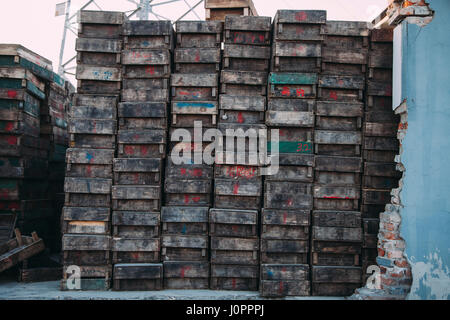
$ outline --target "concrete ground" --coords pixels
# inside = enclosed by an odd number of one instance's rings
[[[59,291],[60,282],[56,281],[32,283],[20,283],[13,280],[4,280],[0,282],[0,300],[263,300],[257,292],[225,291],[199,290],[169,290],[157,291],[135,292],[94,291]],[[290,297],[285,300],[346,300],[342,297]]]

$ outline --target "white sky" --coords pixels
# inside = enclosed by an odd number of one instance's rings
[[[55,5],[65,0],[0,0],[0,43],[13,43],[20,44],[52,61],[54,70],[57,71],[64,21],[64,16],[55,17]],[[389,0],[260,0],[253,0],[259,15],[273,17],[278,9],[318,9],[327,10],[327,19],[332,20],[339,20],[370,21],[385,9],[388,4]],[[192,7],[200,0],[179,0],[177,2],[164,6],[155,7],[154,11],[160,15],[170,19],[175,20],[189,9],[184,1],[188,2]],[[122,11],[134,10],[136,6],[128,0],[97,0],[95,1],[103,10]],[[64,58],[64,62],[75,55],[74,49],[76,36],[68,30]],[[71,9],[71,15],[88,0],[72,0]],[[204,4],[200,4],[195,10],[200,18],[204,20]],[[199,20],[195,14],[191,13],[183,19],[188,20]],[[152,0],[154,4],[168,1],[166,0]],[[87,9],[97,10],[93,3]],[[69,78],[74,84],[74,77]],[[154,16],[149,19],[156,19]],[[76,18],[74,26],[76,28]]]

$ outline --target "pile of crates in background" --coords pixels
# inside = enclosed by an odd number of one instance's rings
[[[216,20],[225,21],[226,16],[258,16],[258,14],[252,0],[239,0],[235,1],[217,0],[205,0],[205,12],[206,20]]]
[[[52,72],[52,65],[50,61],[19,45],[0,44],[0,222],[0,237],[1,241],[10,239],[14,225],[24,234],[29,234],[35,231],[44,241],[47,247],[53,252],[58,252],[59,242],[57,200],[54,195],[63,191],[61,182],[64,178],[64,171],[59,170],[64,162],[64,156],[67,145],[66,114],[70,87],[59,76]]]
[[[377,249],[377,238],[379,227],[379,214],[384,211],[385,205],[391,202],[390,190],[397,187],[402,173],[396,170],[395,156],[399,153],[399,143],[397,139],[397,132],[400,119],[392,110],[392,82],[393,30],[387,29],[380,29],[371,31],[367,76],[367,94],[365,108],[363,155],[364,162],[362,192],[362,208],[364,239],[362,258],[363,271],[366,272],[368,266],[376,265]],[[366,278],[371,274],[365,274]]]
[[[82,11],[78,15],[79,32],[76,44],[77,56],[77,67],[76,76],[78,80],[77,93],[74,97],[70,111],[69,126],[69,147],[66,156],[67,167],[64,187],[65,201],[62,218],[62,228],[63,278],[61,282],[61,290],[73,289],[68,286],[67,278],[74,271],[80,276],[81,289],[86,290],[90,289],[105,290],[109,288],[112,280],[111,241],[111,195],[113,180],[113,160],[115,155],[117,126],[117,108],[121,85],[121,77],[120,56],[122,48],[121,32],[125,14],[116,12]],[[71,265],[76,265],[79,270],[70,270]]]
[[[123,77],[121,102],[118,111],[118,153],[113,165],[114,179],[112,192],[113,210],[112,220],[113,232],[112,250],[114,269],[114,290],[161,290],[163,269],[160,256],[161,242],[160,222],[161,218],[163,162],[165,157],[168,122],[169,90],[173,43],[173,29],[171,21],[126,21],[123,26],[124,42],[124,49],[122,53]]]

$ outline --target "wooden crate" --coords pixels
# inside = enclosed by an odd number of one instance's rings
[[[274,19],[274,41],[322,41],[325,29],[324,26],[326,22],[326,11],[316,10],[278,10]]]
[[[313,189],[314,203],[314,210],[339,210],[350,211],[359,210],[359,201],[361,198],[360,190],[360,186],[349,186],[351,185],[343,186],[315,185]]]
[[[203,127],[214,127],[216,126],[218,110],[218,105],[216,101],[174,101],[171,108],[172,114],[172,127],[180,127],[184,128],[189,127],[194,127],[195,121],[200,121]]]
[[[278,172],[275,174],[269,174],[265,175],[265,181],[277,181],[308,182],[313,182],[314,155],[300,154],[280,153],[278,156]],[[271,163],[274,163],[273,156],[274,155],[270,155]]]
[[[310,296],[310,269],[309,265],[299,264],[262,264],[261,267],[260,295],[264,297],[304,296]]]
[[[167,157],[167,162],[165,176],[166,178],[170,178],[182,180],[213,180],[213,167],[209,165],[188,163],[176,164],[173,162],[171,157]]]
[[[225,18],[224,31],[225,43],[268,46],[270,45],[271,39],[271,18],[269,17],[236,16],[228,16]]]
[[[119,158],[165,158],[166,131],[161,129],[141,129],[139,130],[118,130],[117,138],[118,146],[118,154]]]
[[[113,185],[111,190],[112,200],[112,207],[114,210],[145,211],[159,211],[161,204],[161,186],[131,185],[125,185],[121,186],[117,185]]]
[[[397,138],[393,137],[364,137],[363,144],[363,149],[367,150],[384,151],[390,151],[397,152],[398,155],[399,147],[399,141]]]
[[[17,220],[16,213],[12,212],[11,213],[7,212],[3,212],[6,211],[4,207],[9,207],[8,206],[7,202],[1,200],[0,205],[1,210],[0,213],[0,243],[2,243],[6,242],[12,238],[15,225]]]
[[[48,159],[49,141],[44,139],[37,138],[25,135],[4,134],[0,134],[0,156],[17,157],[29,156],[35,158]]]
[[[363,150],[363,159],[368,162],[384,162],[382,163],[390,162],[394,162],[395,158],[398,153],[399,152],[394,151],[390,151],[372,150]]]
[[[365,84],[365,76],[347,76],[325,75],[321,75],[319,80],[318,89],[318,96],[320,99],[329,101],[346,102],[362,101],[364,92]]]
[[[336,241],[333,238],[331,241],[313,240],[311,242],[311,265],[330,266],[360,266],[360,256],[362,248],[362,241],[358,242],[348,242]],[[350,228],[354,230],[358,228]]]
[[[20,113],[20,119],[16,120],[0,120],[0,134],[22,135],[26,135],[38,138],[40,133],[39,127],[40,123],[39,119],[29,115],[25,113]]]
[[[360,267],[342,267],[312,266],[312,296],[349,296],[353,294],[355,289],[359,288],[362,283],[362,271]]]
[[[136,263],[138,264],[114,264],[113,289],[115,291],[149,291],[162,290],[163,286],[163,264]]]
[[[282,240],[280,239],[301,240],[309,240],[310,211],[304,210],[282,210],[268,209],[264,208],[262,211],[261,220],[261,239],[275,239]]]
[[[119,130],[153,129],[167,129],[168,125],[167,124],[168,112],[167,103],[163,102],[127,102],[125,103],[120,103],[118,107]],[[139,81],[143,80],[145,82],[155,80],[153,79],[131,79],[125,81]]]
[[[262,186],[262,179],[261,177],[257,180],[247,180],[239,179],[241,180],[229,179],[215,179],[214,192],[214,206],[218,208],[233,209],[238,209],[243,208],[253,210],[259,210],[261,206]]]
[[[41,159],[20,158],[14,157],[0,157],[0,177],[5,178],[32,179],[48,179],[48,170],[49,164],[47,160]]]
[[[212,189],[212,181],[209,179],[196,179],[174,178],[166,176],[164,184],[165,198],[165,204],[168,206],[210,206]]]
[[[161,209],[162,235],[204,235],[208,234],[208,207],[162,207]]]
[[[322,44],[319,42],[309,42],[297,41],[293,42],[287,41],[275,41],[272,50],[272,66],[271,70],[277,72],[285,72],[316,73],[321,71]]]
[[[179,74],[171,74],[171,95],[173,101],[212,101],[217,100],[218,92],[217,93],[218,81],[218,74],[214,73],[204,74]]]
[[[160,238],[151,238],[143,239],[131,238],[127,238],[113,237],[112,240],[111,249],[113,257],[112,260],[113,264],[120,263],[158,263],[160,260],[160,253],[161,245]]]
[[[327,101],[317,101],[315,113],[316,115],[316,129],[323,130],[348,131],[359,131],[362,127],[362,119],[364,115],[364,104],[357,102],[352,103]]]
[[[114,184],[119,185],[160,185],[162,178],[162,160],[159,158],[121,158],[113,160]]]
[[[313,139],[313,128],[295,127],[272,127],[268,135],[268,140],[267,151],[270,153],[277,152],[281,154],[313,154],[314,150]],[[276,142],[278,138],[278,143]]]
[[[295,182],[285,182],[265,181],[264,188],[264,207],[274,209],[291,209],[310,210],[312,207],[313,198],[312,191],[312,186],[311,184]]]
[[[215,48],[220,46],[222,40],[223,28],[223,23],[219,21],[176,21],[177,45],[178,48]]]
[[[276,263],[283,264],[308,264],[309,240],[274,239],[261,239],[261,263],[266,264],[272,264]]]
[[[41,199],[45,199],[47,196],[47,190],[49,186],[49,181],[45,180],[26,180],[20,179],[0,178],[0,191],[2,195],[2,200],[20,200]]]
[[[258,211],[254,210],[244,210],[222,209],[211,208],[209,211],[209,236],[226,237],[231,237],[254,238],[258,237],[257,229],[258,219]]]
[[[240,71],[222,70],[220,79],[221,83],[221,94],[233,95],[238,96],[266,96],[267,92],[267,72],[245,71]]]
[[[176,48],[174,54],[175,72],[180,73],[195,74],[212,73],[220,71],[221,53],[220,48]]]
[[[400,177],[401,179],[402,173],[396,170],[396,163],[392,162],[388,163],[376,162],[365,162],[364,167],[363,188],[374,189],[390,189],[397,188]]]
[[[164,261],[164,288],[172,290],[177,289],[192,290],[205,289],[209,289],[209,280],[210,270],[208,262],[175,261]]]
[[[146,239],[159,237],[160,233],[160,212],[134,211],[113,211],[112,218],[113,236],[119,238],[125,238]]]
[[[220,164],[215,164],[214,169],[214,178],[217,179],[241,180],[249,180],[258,182],[261,178],[260,179],[261,174],[259,166],[238,165]]]
[[[109,235],[110,231],[110,208],[82,207],[64,207],[62,214],[62,222],[61,229],[63,234],[88,234]]]
[[[20,114],[25,113],[36,118],[39,118],[41,112],[40,108],[41,102],[36,98],[23,89],[18,89],[6,90],[0,89],[0,107],[1,105],[0,115],[1,119],[6,120],[19,120],[22,115]],[[0,73],[7,72],[1,70],[7,70],[9,75],[10,69],[17,70],[23,70],[20,68],[0,68]],[[19,72],[30,72],[26,71],[16,71]]]
[[[64,234],[62,238],[62,248],[64,265],[91,266],[102,266],[110,264],[111,237],[104,235],[71,234]]]
[[[365,122],[364,125],[364,136],[371,136],[392,137],[397,137],[398,129],[398,123],[394,122],[390,123],[385,123]]]
[[[383,205],[387,204],[391,202],[391,189],[384,190],[380,189],[363,189],[362,192],[362,202],[367,205]]]
[[[92,291],[105,291],[110,289],[112,277],[112,265],[96,265],[94,266],[78,265],[80,273],[80,289],[73,289],[68,286],[71,285],[75,285],[74,280],[70,278],[74,273],[73,265],[68,264],[63,265],[63,277],[61,281],[60,288],[63,291],[71,290]]]
[[[118,95],[98,94],[75,94],[73,97],[72,106],[70,109],[70,117],[76,119],[103,119],[112,120],[116,119],[117,113],[116,109],[118,101]]]
[[[209,245],[208,236],[200,235],[191,236],[181,235],[164,235],[161,237],[162,245],[162,261],[197,261],[208,262],[208,249]]]
[[[211,264],[244,265],[258,265],[259,261],[258,257],[259,247],[259,242],[257,238],[241,238],[219,237],[213,236],[211,239]]]
[[[314,127],[314,108],[316,103],[315,100],[309,99],[300,100],[294,99],[271,98],[268,102],[268,105],[266,113],[266,125],[270,127],[284,126],[289,127],[293,126],[298,127]]]
[[[316,227],[326,227],[349,228],[361,228],[362,219],[361,218],[361,212],[344,211],[322,210],[314,210],[312,216],[312,225]],[[331,230],[329,231],[344,232],[352,232],[349,230]],[[338,240],[337,236],[335,240]],[[325,239],[321,240],[329,241]]]
[[[169,102],[169,89],[158,89],[151,87],[143,87],[147,89],[133,89],[135,88],[128,89],[124,89],[121,91],[122,97],[122,101],[127,102],[145,102],[150,101]]]
[[[131,49],[122,51],[122,62],[123,68],[122,72],[125,79],[160,78],[169,78],[171,70],[171,55],[169,50],[165,49]]]
[[[114,66],[101,66],[78,64],[76,70],[77,88],[77,92],[83,94],[120,94],[122,75],[122,70],[118,67]]]
[[[223,62],[223,67],[224,69],[240,71],[254,71],[261,72],[263,71],[268,72],[270,67],[270,62],[271,56],[270,47],[266,46],[247,45],[231,44],[227,43],[224,45]]]
[[[222,290],[245,291],[258,291],[258,280],[259,266],[241,265],[216,264],[212,263],[211,266],[211,273],[210,290]]]
[[[340,172],[346,172],[361,173],[363,169],[362,168],[362,159],[358,157],[348,157],[326,156],[315,156],[315,171]]]
[[[269,76],[269,97],[273,98],[304,99],[314,99],[316,96],[316,87],[318,80],[317,73],[286,73],[272,72]]]
[[[68,129],[71,148],[80,148],[103,149],[114,149],[117,121],[115,120],[93,119],[75,119],[71,121],[70,120]]]
[[[23,90],[30,94],[35,98],[39,100],[43,100],[46,99],[46,94],[44,82],[38,79],[34,74],[27,70],[23,68],[11,67],[2,67],[0,70],[0,87],[2,91],[2,99],[8,99],[15,100],[18,98],[17,93],[19,96],[24,94],[16,91],[17,90]]]
[[[114,154],[114,149],[92,149],[68,148],[66,155],[66,177],[104,178],[112,180],[112,166]]]
[[[252,156],[255,154],[259,148],[259,144],[263,143],[266,136],[267,138],[266,131],[267,127],[263,124],[251,124],[229,123],[219,123],[218,128],[219,131],[222,135],[222,139],[217,139],[216,145],[216,154],[220,155],[218,160],[223,157],[224,153],[226,155],[234,152],[235,155],[239,155],[241,159],[237,164],[247,164],[245,160],[248,156],[250,161]],[[257,166],[257,165],[261,165],[261,160],[257,158],[248,164]],[[229,160],[225,160],[227,164],[233,164]],[[219,161],[218,164],[223,164],[223,161]],[[230,143],[230,147],[226,146]]]
[[[314,135],[315,153],[319,155],[342,156],[361,156],[361,147],[363,138],[362,133],[363,132],[357,131],[315,130]]]
[[[75,48],[77,52],[77,64],[89,65],[104,66],[113,66],[117,65],[121,63],[122,40],[106,39],[97,39],[81,38],[77,38]]]
[[[100,207],[110,207],[112,179],[92,178],[80,178],[66,177],[64,185],[65,199],[65,206]]]
[[[266,102],[266,98],[262,96],[238,96],[221,94],[219,98],[219,123],[224,123],[256,124],[260,124],[264,123],[264,114]]]
[[[123,22],[123,31],[124,49],[128,50],[133,49],[167,49],[172,50],[174,45],[174,32],[172,24],[170,21],[133,21],[129,20]]]

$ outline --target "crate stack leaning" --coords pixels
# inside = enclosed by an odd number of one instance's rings
[[[328,21],[326,25],[323,52],[323,68],[319,82],[319,97],[316,108],[315,152],[316,156],[315,163],[314,208],[312,219],[311,250],[312,280],[312,295],[344,296],[349,295],[362,284],[360,258],[362,243],[362,228],[360,206],[362,160],[361,155],[362,135],[363,103],[365,83],[365,73],[367,61],[368,28],[367,23],[339,21]]]
[[[52,215],[51,204],[47,197],[48,183],[47,179],[48,161],[48,143],[40,138],[40,111],[44,104],[45,95],[46,79],[41,77],[51,73],[51,62],[40,56],[18,45],[0,45],[0,192],[1,196],[0,209],[0,242],[7,241],[11,238],[14,227],[18,227],[23,233],[30,233],[29,227],[35,228],[35,224]]]
[[[259,255],[259,238],[258,225],[262,196],[262,186],[261,167],[263,163],[259,157],[260,141],[249,139],[251,135],[255,136],[265,129],[264,114],[266,103],[266,82],[270,58],[270,39],[271,17],[226,16],[224,28],[224,54],[221,75],[221,93],[219,99],[219,113],[218,128],[222,138],[217,141],[216,159],[214,170],[214,207],[210,211],[211,261],[211,281],[210,288],[214,290],[241,290],[258,291]],[[232,132],[243,137],[245,132],[248,136],[236,139]]]
[[[235,1],[221,0],[205,0],[205,12],[206,20],[214,20],[225,21],[226,16],[259,16],[252,0],[239,0]]]
[[[310,269],[308,264],[310,219],[313,202],[312,191],[314,157],[313,152],[314,114],[318,77],[317,68],[319,61],[322,38],[322,26],[326,20],[326,11],[318,11],[278,10],[274,21],[272,51],[273,58],[268,83],[268,105],[266,113],[266,124],[270,130],[269,145],[271,164],[279,167],[278,172],[269,172],[265,177],[264,190],[265,196],[261,222],[261,295],[274,297],[291,296],[310,296]],[[314,58],[307,57],[308,53],[304,52],[295,58],[294,50],[300,52],[305,49],[314,51]],[[307,64],[311,60],[313,64]]]
[[[122,55],[123,74],[121,102],[118,108],[118,152],[113,165],[114,179],[112,191],[113,210],[112,217],[113,236],[112,247],[114,270],[113,290],[162,290],[163,267],[160,259],[161,238],[160,228],[163,164],[166,151],[165,147],[168,127],[169,81],[171,69],[171,56],[173,45],[173,27],[171,21],[126,21],[123,26],[124,48]]]
[[[396,164],[394,160],[399,151],[399,143],[397,139],[397,131],[400,119],[392,110],[392,79],[393,31],[389,29],[375,29],[371,31],[367,80],[367,95],[365,109],[363,154],[364,166],[363,170],[362,201],[363,233],[364,241],[362,256],[362,261],[364,277],[368,278],[367,269],[370,265],[376,265],[377,249],[377,238],[379,227],[379,214],[384,211],[385,205],[391,202],[390,191],[397,186],[402,173],[396,170]]]
[[[168,289],[207,289],[209,285],[209,258],[208,211],[211,206],[213,169],[212,163],[204,160],[202,151],[209,143],[202,140],[205,130],[217,127],[218,99],[218,81],[221,56],[220,45],[222,38],[223,23],[219,21],[177,21],[176,26],[176,47],[174,53],[174,72],[171,77],[171,91],[172,89],[170,140],[165,179],[165,205],[162,209],[162,256],[164,263],[164,287]]]
[[[110,286],[112,278],[111,243],[111,193],[113,174],[113,162],[116,145],[117,121],[117,106],[120,93],[121,81],[120,55],[122,48],[121,32],[125,14],[118,12],[94,11],[80,11],[78,16],[79,32],[76,44],[77,56],[77,92],[74,96],[69,117],[69,148],[66,153],[65,204],[62,217],[62,228],[63,278],[61,282],[61,290],[73,289],[70,275],[75,271],[79,271],[81,290],[107,290]]]

